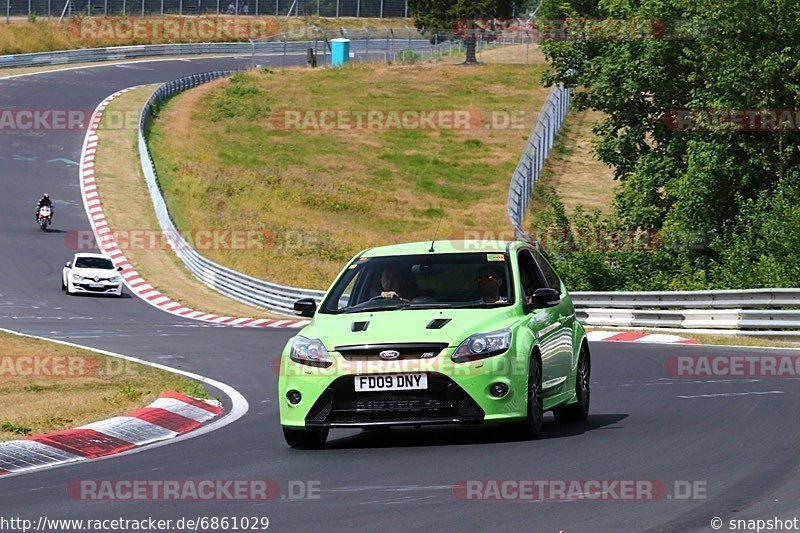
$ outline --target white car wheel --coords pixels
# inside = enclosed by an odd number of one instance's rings
[[[66,294],[69,295],[73,295],[74,293],[72,284],[71,280],[69,280],[67,281],[66,290]]]

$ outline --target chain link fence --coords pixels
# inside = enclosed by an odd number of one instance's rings
[[[408,18],[410,13],[407,0],[5,0],[3,8],[7,17],[29,17],[33,15],[44,17],[74,16],[78,15],[89,16],[121,15],[125,16],[150,15],[194,15],[231,14],[261,16],[290,16],[305,17],[310,16],[333,17],[380,18]]]
[[[518,238],[526,239],[527,235],[523,228],[523,222],[535,184],[539,178],[546,159],[555,141],[557,135],[568,113],[572,93],[572,89],[566,88],[559,84],[553,87],[541,109],[538,119],[527,141],[524,152],[512,176],[507,203],[508,216]]]

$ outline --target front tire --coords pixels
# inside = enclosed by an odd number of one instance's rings
[[[541,363],[538,358],[532,354],[530,360],[527,393],[527,416],[519,425],[519,429],[522,436],[529,438],[538,438],[541,433],[544,415],[543,404],[542,373]]]
[[[584,421],[588,418],[590,403],[590,372],[591,368],[588,350],[585,344],[581,347],[576,373],[575,391],[577,402],[573,404],[553,410],[554,418],[559,422],[577,422]]]
[[[318,449],[323,447],[327,439],[329,431],[327,428],[323,429],[290,429],[283,426],[283,433],[287,444],[292,448],[309,449]]]
[[[68,280],[65,289],[67,295],[74,295],[74,292],[71,290],[69,281]]]

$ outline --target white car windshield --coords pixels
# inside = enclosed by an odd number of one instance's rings
[[[76,259],[74,266],[76,268],[85,268],[98,269],[113,270],[114,268],[113,263],[108,259],[103,258],[87,257],[80,257]]]

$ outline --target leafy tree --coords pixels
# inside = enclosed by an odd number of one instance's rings
[[[800,108],[800,24],[800,1],[788,0],[543,0],[539,15],[543,19],[568,19],[566,38],[546,41],[541,45],[551,65],[544,81],[576,87],[575,108],[601,110],[606,117],[594,128],[600,139],[596,148],[599,159],[612,166],[620,185],[615,201],[615,223],[626,229],[644,228],[657,231],[665,243],[690,233],[705,235],[703,240],[714,244],[700,250],[688,248],[671,252],[702,275],[683,272],[686,287],[701,283],[739,287],[760,283],[773,285],[800,282],[797,261],[791,261],[784,243],[796,243],[798,209],[789,202],[800,188],[800,123],[782,131],[743,131],[713,126],[705,131],[676,131],[668,119],[674,110],[792,110]],[[603,19],[587,38],[576,38],[579,18]],[[633,37],[620,31],[619,19],[627,21],[626,29],[637,26],[651,32]],[[683,267],[671,262],[659,264],[674,274]],[[660,283],[654,270],[648,283]],[[748,262],[747,268],[736,268],[741,261]]]
[[[409,0],[409,7],[413,13],[415,25],[420,31],[435,32],[439,30],[451,30],[462,35],[466,44],[466,64],[472,64],[477,63],[476,52],[476,32],[472,31],[469,21],[499,18],[501,19],[513,17],[521,7],[526,4],[527,0]]]

